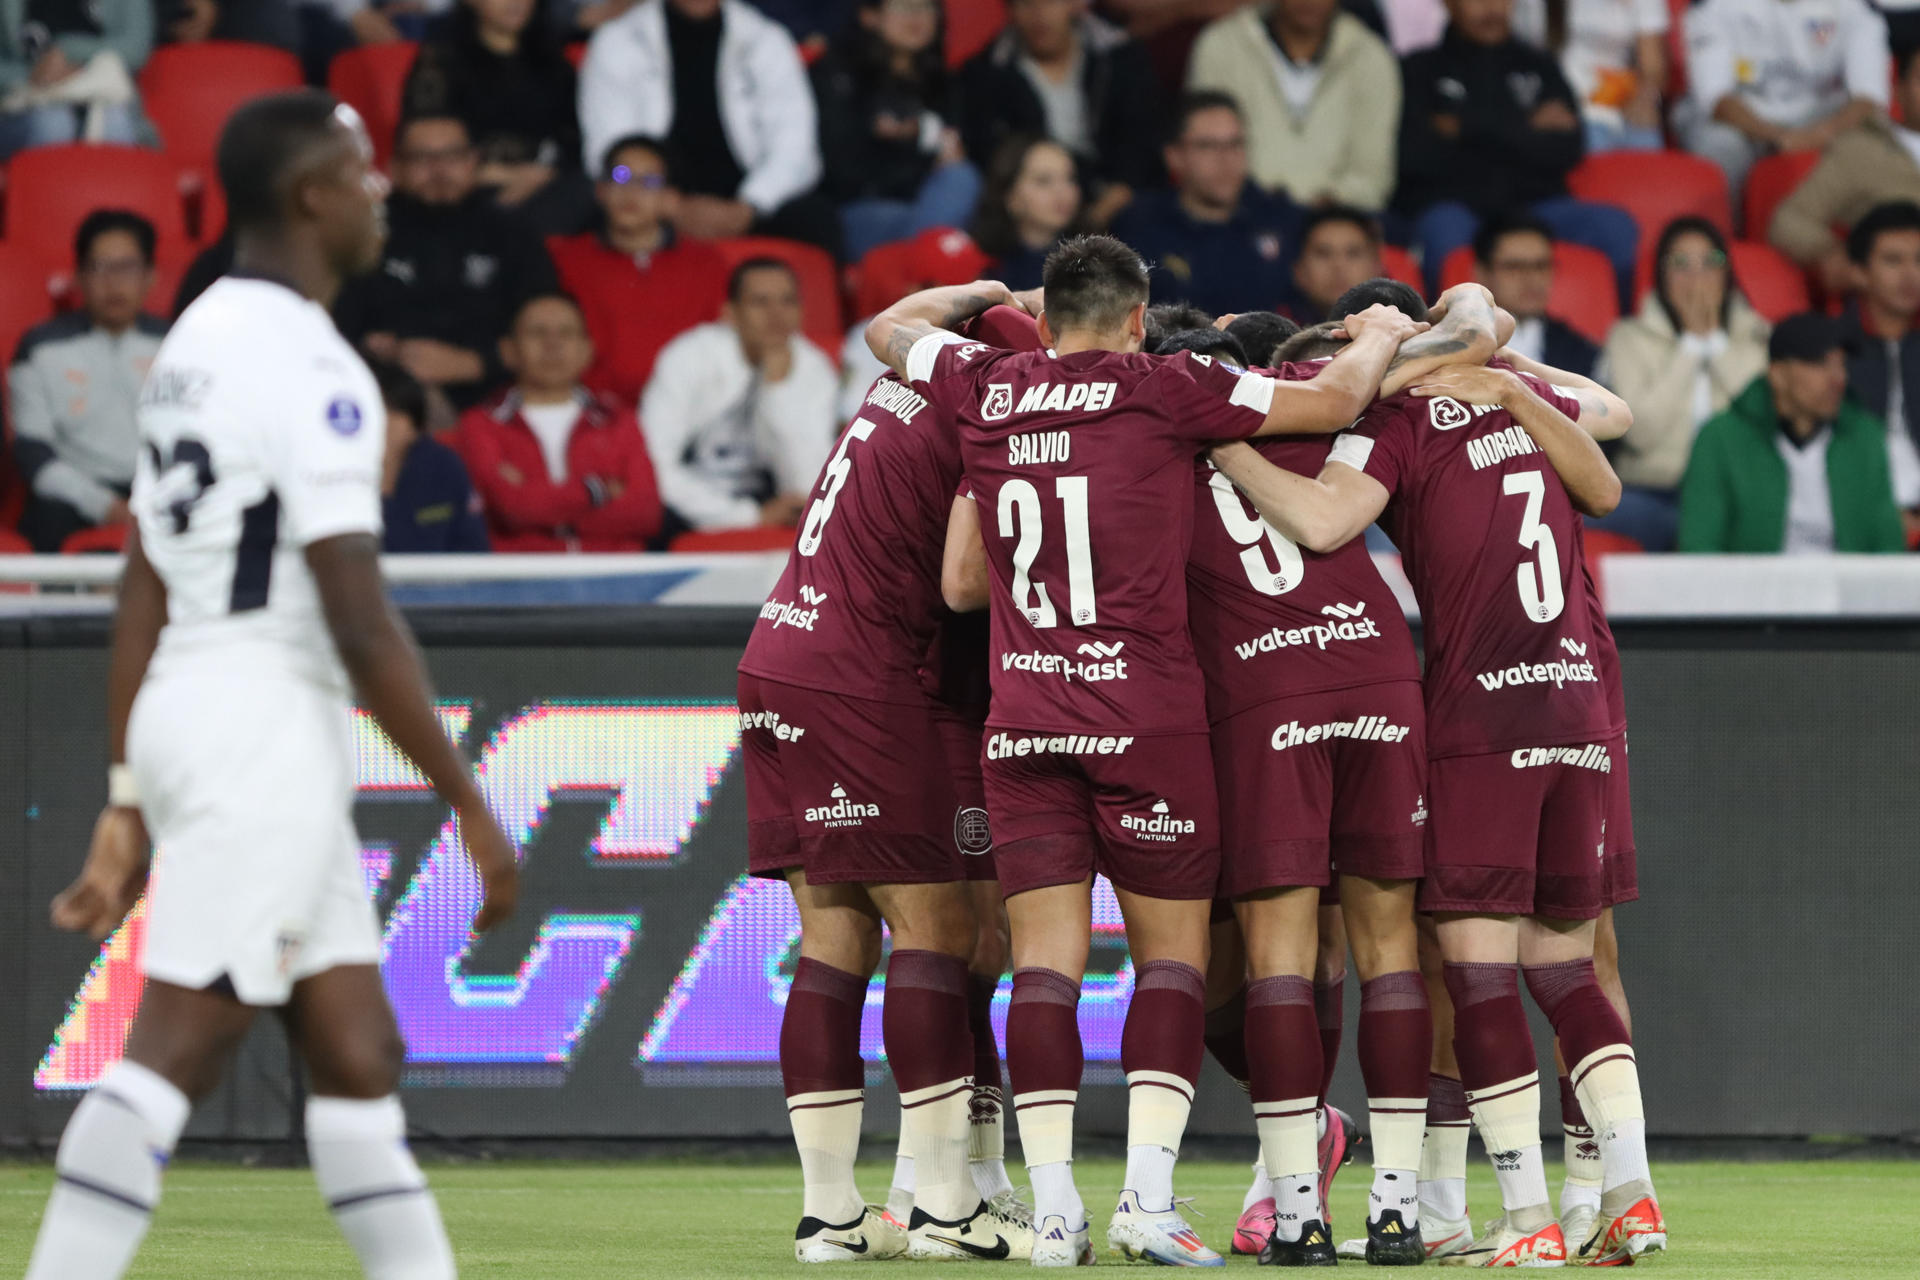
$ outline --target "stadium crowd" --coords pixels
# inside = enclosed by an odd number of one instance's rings
[[[1475,277],[1519,320],[1515,349],[1553,366],[1592,373],[1632,404],[1638,426],[1611,451],[1627,492],[1595,542],[1609,551],[1900,551],[1920,540],[1920,401],[1903,393],[1920,353],[1920,131],[1920,18],[1848,0],[1122,0],[0,0],[0,155],[9,161],[0,333],[9,361],[0,540],[41,551],[114,549],[124,531],[135,446],[131,411],[160,333],[232,259],[208,159],[221,123],[241,100],[304,80],[328,84],[363,112],[394,187],[384,262],[338,302],[340,329],[375,360],[395,420],[386,485],[390,550],[603,550],[783,546],[836,433],[879,368],[858,338],[864,320],[913,288],[989,276],[1028,289],[1063,236],[1110,229],[1153,263],[1152,296],[1224,315],[1268,310],[1309,325],[1355,283],[1392,275],[1428,294]]]

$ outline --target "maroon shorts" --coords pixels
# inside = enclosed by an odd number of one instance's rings
[[[1339,873],[1377,879],[1416,879],[1423,875],[1426,773],[1422,692],[1418,681],[1393,682],[1286,697],[1215,723],[1211,736],[1222,828],[1221,896],[1238,897],[1263,889],[1334,884]]]
[[[943,883],[965,879],[963,860],[953,842],[954,797],[931,707],[886,703],[797,687],[742,673],[738,685],[743,765],[747,789],[749,871],[755,875],[781,879],[789,868],[803,868],[810,883]]]
[[[1610,777],[1610,790],[1606,823],[1604,886],[1603,902],[1606,907],[1637,900],[1639,896],[1634,828],[1629,782],[1629,766],[1627,736],[1624,730],[1607,743],[1613,767]]]
[[[954,791],[954,808],[951,826],[953,844],[963,859],[964,878],[970,881],[994,881],[997,877],[993,852],[993,838],[986,805],[981,767],[981,756],[984,727],[937,700],[932,709]]]
[[[1427,865],[1419,903],[1421,911],[1552,916],[1567,919],[1594,919],[1605,902],[1604,826],[1608,813],[1614,750],[1603,741],[1435,759],[1429,762]]]
[[[1141,737],[1072,735],[989,727],[983,767],[988,810],[994,815],[996,865],[1004,895],[1082,880],[1097,871],[1121,888],[1150,898],[1185,900],[1212,898],[1219,869],[1217,798],[1205,733]]]

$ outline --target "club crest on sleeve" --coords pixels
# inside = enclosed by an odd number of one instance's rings
[[[363,412],[354,400],[345,396],[337,396],[330,401],[325,412],[326,423],[331,430],[344,437],[352,437],[360,431],[364,422]]]

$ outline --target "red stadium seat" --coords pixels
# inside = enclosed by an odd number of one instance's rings
[[[978,279],[990,260],[966,232],[952,228],[933,228],[911,239],[884,244],[873,249],[850,270],[857,317],[870,317],[908,294],[924,288],[965,283]]]
[[[772,237],[743,237],[713,242],[728,272],[746,260],[757,257],[775,257],[787,262],[798,276],[803,313],[802,326],[804,334],[836,361],[845,336],[837,268],[831,256],[820,248],[800,242]]]
[[[1683,152],[1612,152],[1590,156],[1568,176],[1569,192],[1580,199],[1614,205],[1630,213],[1640,227],[1642,244],[1651,244],[1674,218],[1690,214],[1704,216],[1730,238],[1734,235],[1726,174],[1709,160]]]
[[[215,150],[221,130],[234,109],[252,98],[303,85],[300,62],[294,55],[270,46],[232,41],[207,41],[201,43],[159,46],[138,77],[142,106],[160,134],[163,148],[181,168],[207,182],[212,182]]]
[[[388,164],[401,114],[404,86],[417,52],[417,45],[409,40],[356,47],[336,55],[329,67],[328,87],[337,97],[353,106],[364,118],[375,148],[377,163],[383,168]]]
[[[0,529],[0,554],[9,555],[17,555],[32,554],[32,547],[26,538],[11,528]]]
[[[204,247],[213,243],[224,232],[227,216],[227,208],[224,191],[218,181],[210,181],[199,191],[194,223],[197,243]]]
[[[1005,0],[946,0],[946,58],[949,68],[956,68],[987,46],[1006,24]]]
[[[1808,310],[1811,305],[1806,277],[1799,267],[1769,244],[1740,241],[1731,245],[1731,265],[1734,278],[1749,302],[1769,323],[1775,323],[1787,316]]]
[[[1383,273],[1393,279],[1410,286],[1424,295],[1425,288],[1419,266],[1413,257],[1406,249],[1393,245],[1383,245],[1380,252]]]
[[[1597,344],[1604,343],[1607,334],[1618,317],[1617,287],[1610,261],[1597,250],[1567,242],[1554,243],[1554,280],[1548,303],[1548,312]],[[1441,283],[1444,289],[1476,278],[1472,247],[1464,246],[1449,254],[1442,266]]]
[[[1746,238],[1755,241],[1765,241],[1774,211],[1806,178],[1819,161],[1821,153],[1813,149],[1772,155],[1762,158],[1750,170],[1745,183],[1743,228]]]
[[[6,243],[27,246],[45,259],[64,263],[71,260],[74,233],[87,215],[101,208],[131,209],[153,221],[162,249],[190,245],[179,181],[179,169],[170,157],[144,148],[85,144],[36,148],[16,154],[7,167]]]
[[[1604,594],[1605,578],[1601,562],[1608,556],[1627,554],[1645,554],[1645,548],[1639,541],[1629,536],[1600,529],[1587,525],[1583,531],[1583,540],[1586,563],[1595,582]]]
[[[670,544],[668,550],[674,552],[756,552],[787,550],[793,543],[795,530],[783,527],[751,527],[747,528],[704,532],[691,531],[678,535]]]
[[[127,524],[115,524],[80,530],[67,538],[61,548],[61,554],[119,553],[124,551],[129,529]]]
[[[49,267],[49,259],[28,249],[10,244],[0,244],[0,368],[10,365],[19,341],[27,330],[53,317],[55,310],[53,293],[50,286],[55,274]],[[70,248],[58,260],[63,261],[70,256]]]

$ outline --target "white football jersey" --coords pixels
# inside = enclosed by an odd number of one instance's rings
[[[161,345],[141,394],[138,417],[141,451],[131,501],[144,552],[167,588],[168,620],[151,668],[156,672],[189,664],[259,663],[344,690],[347,686],[303,552],[308,544],[345,533],[380,533],[385,414],[377,382],[323,308],[283,284],[256,278],[221,278],[185,311]]]

